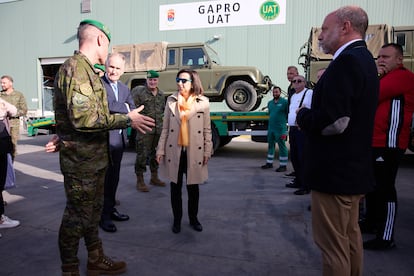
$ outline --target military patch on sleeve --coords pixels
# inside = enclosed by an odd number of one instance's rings
[[[80,89],[81,93],[87,96],[91,95],[93,92],[93,90],[90,84],[89,83],[85,83],[80,85]]]
[[[87,107],[89,102],[89,98],[86,96],[80,93],[75,93],[75,94],[72,101],[74,106],[79,108],[80,107]]]

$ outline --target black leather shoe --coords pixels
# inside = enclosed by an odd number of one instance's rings
[[[285,185],[285,187],[290,188],[299,188],[299,185],[295,183],[297,182],[293,181]]]
[[[295,191],[294,194],[297,195],[302,195],[309,194],[310,192],[309,190],[305,189],[299,189]]]
[[[203,230],[202,225],[197,221],[198,222],[190,223],[190,224],[195,231],[200,232]]]
[[[111,215],[111,219],[117,221],[125,221],[129,220],[129,216],[128,215],[119,213],[116,209]]]
[[[286,166],[280,166],[274,171],[279,172],[285,172],[287,170]]]
[[[369,240],[363,243],[363,248],[369,250],[388,250],[393,248],[396,246],[394,242],[395,241],[389,240],[391,241],[379,239],[380,238],[374,238],[376,239]]]
[[[264,164],[266,165],[261,166],[262,169],[266,169],[273,168],[273,164],[269,163]]]
[[[99,223],[99,225],[104,231],[109,232],[116,232],[117,230],[116,226],[114,224],[111,220],[101,220]]]
[[[172,228],[172,232],[176,234],[180,232],[181,231],[181,227],[180,224],[173,224]]]
[[[296,176],[294,171],[293,171],[290,173],[285,174],[286,177],[290,177],[294,178]]]

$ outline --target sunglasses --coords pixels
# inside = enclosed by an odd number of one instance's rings
[[[180,83],[185,84],[188,80],[188,82],[192,82],[192,80],[190,79],[180,78],[176,78],[176,81],[177,83],[182,82]]]
[[[301,80],[293,80],[292,83],[300,83],[304,81]]]

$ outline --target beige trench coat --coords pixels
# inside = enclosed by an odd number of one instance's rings
[[[194,184],[201,184],[207,180],[208,176],[208,170],[207,165],[203,165],[203,159],[205,156],[210,158],[212,154],[211,123],[210,118],[209,101],[207,97],[203,96],[198,96],[193,106],[189,113],[188,119],[189,139],[189,145],[187,148],[187,185]],[[182,147],[178,145],[178,140],[181,122],[178,109],[178,91],[172,95],[168,97],[164,112],[163,126],[157,149],[157,155],[162,155],[160,167],[160,172],[161,176],[170,179],[171,182],[177,183],[179,164]]]

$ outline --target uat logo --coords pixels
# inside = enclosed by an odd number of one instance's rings
[[[269,21],[273,20],[279,16],[280,12],[280,6],[277,2],[273,1],[267,1],[263,3],[260,8],[260,14],[263,19]]]
[[[167,12],[167,18],[168,22],[173,22],[175,19],[175,10],[173,9],[169,9]]]

